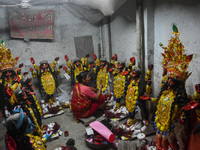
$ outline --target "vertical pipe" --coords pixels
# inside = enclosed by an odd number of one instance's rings
[[[103,45],[99,43],[98,46],[98,57],[100,60],[101,56],[101,52],[102,54],[101,49],[102,51],[101,45]]]
[[[142,75],[143,74],[145,73],[144,58],[144,29],[143,20],[142,5],[142,0],[136,0],[136,25],[137,39],[136,46],[137,54],[138,58],[137,56],[138,67],[141,71]]]
[[[108,62],[109,61],[110,61],[112,56],[111,43],[111,36],[110,23],[110,19],[111,18],[107,17],[103,19],[101,29],[102,45],[102,57],[106,57]]]
[[[108,38],[109,42],[108,40],[109,44],[109,61],[111,61],[112,57],[112,47],[111,34],[111,29],[110,22],[110,18],[109,16],[108,30]]]
[[[102,30],[102,26],[101,24],[99,28],[100,30],[100,42],[101,52],[99,56],[98,56],[100,60],[101,56],[102,58],[104,54],[103,44],[104,46],[103,41]]]

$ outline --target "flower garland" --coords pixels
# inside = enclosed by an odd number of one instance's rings
[[[132,80],[129,85],[127,90],[126,101],[126,107],[129,112],[130,113],[134,112],[137,102],[139,93],[138,92],[138,81],[134,80]]]
[[[48,141],[45,141],[46,139],[44,141],[38,136],[37,136],[30,134],[26,134],[30,139],[30,143],[32,146],[32,148],[37,149],[45,150],[46,148],[44,143]]]
[[[126,81],[126,77],[120,74],[118,74],[118,75],[114,77],[114,96],[118,99],[123,97],[125,91],[124,90]]]
[[[80,74],[83,70],[82,64],[80,70],[75,64],[74,76],[75,80],[75,83],[78,83],[78,79],[77,81],[76,76]]]
[[[108,74],[107,69],[105,66],[102,70],[101,68],[97,75],[97,89],[99,89],[99,85],[102,84],[103,88],[102,87],[102,92],[106,91],[108,86]]]
[[[176,96],[176,94],[171,90],[166,90],[168,91],[164,91],[163,94],[162,94],[157,106],[157,110],[155,114],[156,118],[155,119],[155,123],[158,131],[167,132],[170,127],[171,117],[170,119],[171,106],[174,101],[174,99]],[[173,110],[172,121],[174,118],[176,113],[177,113],[178,108],[175,104],[174,112]]]
[[[43,73],[41,77],[41,81],[43,89],[46,93],[46,94],[50,95],[54,94],[55,90],[56,90],[56,86],[54,77],[53,76],[50,72],[45,72],[47,73]]]

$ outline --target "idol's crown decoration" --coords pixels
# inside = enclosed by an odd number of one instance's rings
[[[4,41],[2,39],[0,49],[0,71],[10,70],[14,69],[14,68],[17,63],[19,57],[17,57],[14,59],[13,60],[13,56],[10,49],[6,48],[5,45]]]
[[[164,53],[162,53],[163,58],[162,63],[163,69],[168,71],[167,72],[166,77],[172,77],[172,78],[181,80],[185,81],[191,74],[192,73],[188,73],[189,64],[193,57],[193,54],[189,55],[184,54],[185,52],[184,47],[180,41],[179,36],[178,28],[173,23],[173,33],[175,36],[176,37],[172,37],[169,42],[168,47],[164,47],[162,43],[158,44],[164,49]]]

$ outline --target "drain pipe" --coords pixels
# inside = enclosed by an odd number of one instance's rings
[[[145,74],[144,56],[144,28],[142,6],[142,0],[136,0],[136,25],[137,39],[136,43],[137,57],[138,67],[140,69],[142,74]]]

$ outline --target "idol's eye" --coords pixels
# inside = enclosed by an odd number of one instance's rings
[[[17,110],[19,107],[20,106],[17,106],[13,109]]]

